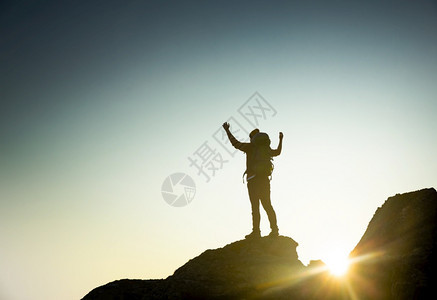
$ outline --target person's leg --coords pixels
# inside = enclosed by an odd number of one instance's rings
[[[271,235],[276,235],[278,234],[278,230],[276,214],[271,203],[270,192],[270,182],[268,177],[264,177],[266,178],[260,178],[259,184],[260,190],[261,196],[260,194],[260,199],[264,209],[266,211],[270,224],[271,229],[272,231]]]
[[[260,219],[259,200],[259,196],[258,187],[254,179],[251,179],[247,184],[249,196],[251,204],[252,212],[253,233],[260,233]]]

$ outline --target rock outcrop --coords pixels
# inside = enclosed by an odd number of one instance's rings
[[[231,298],[240,299],[269,293],[272,288],[282,285],[294,274],[298,274],[304,270],[304,266],[298,259],[296,248],[298,244],[290,238],[281,236],[276,238],[266,238],[238,241],[219,249],[206,251],[180,268],[169,278],[168,295],[175,298],[198,299],[204,299],[205,295],[211,298],[227,299]]]
[[[213,250],[207,250],[196,258],[192,259],[175,271],[173,275],[164,280],[119,280],[95,289],[82,299],[84,300],[139,299],[231,299],[270,297],[278,294],[278,288],[291,290],[293,286],[299,279],[299,275],[305,270],[305,266],[300,262],[296,250],[298,243],[288,237],[281,236],[274,238],[265,237],[258,239],[251,239],[238,241],[221,248]]]
[[[360,241],[350,255],[352,266],[347,276],[341,279],[329,275],[323,262],[313,260],[306,268],[298,259],[296,248],[298,244],[290,237],[265,238],[238,241],[218,249],[206,251],[176,270],[173,275],[163,280],[118,280],[92,290],[83,300],[142,299],[373,299],[437,299],[437,295],[433,286],[437,278],[433,269],[436,261],[437,231],[437,192],[431,188],[391,197],[377,210]]]
[[[360,299],[437,299],[437,293],[434,286],[437,282],[435,270],[437,255],[437,191],[432,188],[403,194],[398,194],[388,199],[375,213],[360,241],[350,255],[353,262],[351,273],[351,281]]]

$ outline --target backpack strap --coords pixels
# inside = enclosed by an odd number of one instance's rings
[[[255,177],[257,175],[252,175],[252,176],[246,179],[246,183],[247,182],[251,179]],[[244,175],[248,174],[247,173],[247,169],[243,174],[243,183],[245,183],[244,180]],[[270,174],[270,178],[271,180],[271,176]]]

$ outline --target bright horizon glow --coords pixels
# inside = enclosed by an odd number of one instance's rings
[[[342,252],[333,250],[335,251],[330,251],[326,253],[326,257],[322,260],[326,264],[328,269],[331,274],[337,277],[341,277],[347,274],[350,265],[350,261],[347,255],[344,255]]]

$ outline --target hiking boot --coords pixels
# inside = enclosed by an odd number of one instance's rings
[[[247,239],[249,239],[260,238],[261,236],[259,231],[254,231],[244,237]]]
[[[269,237],[278,237],[279,235],[279,234],[278,230],[272,230],[268,236]]]

